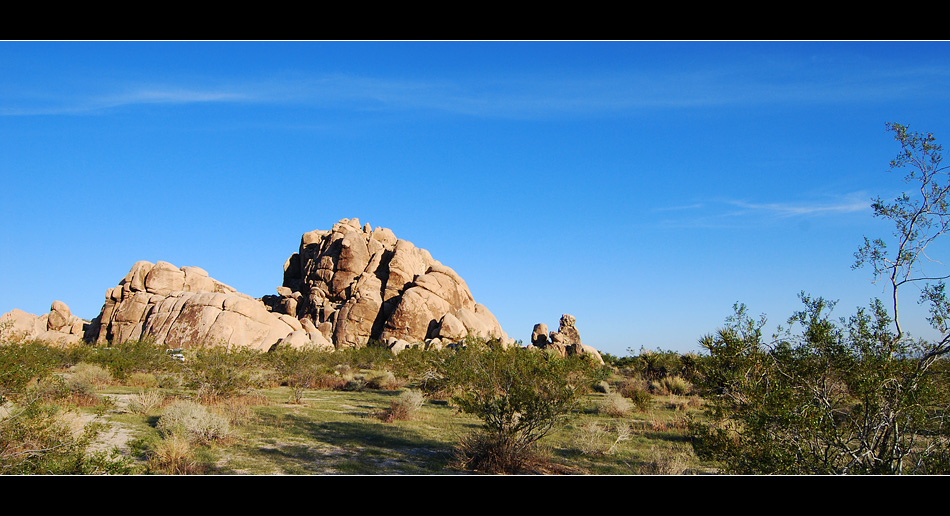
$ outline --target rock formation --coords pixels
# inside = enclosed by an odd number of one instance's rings
[[[534,326],[531,337],[531,345],[537,348],[553,350],[561,356],[591,354],[600,364],[605,363],[596,348],[582,344],[579,332],[575,326],[576,320],[574,316],[567,314],[562,314],[560,321],[558,331],[548,331],[548,326],[540,322]]]
[[[485,338],[497,338],[507,343],[508,337],[490,311],[475,301],[465,281],[453,270],[433,258],[429,252],[395,236],[389,229],[360,224],[358,219],[342,219],[328,231],[313,231],[302,235],[299,250],[288,258],[284,266],[284,281],[276,296],[266,296],[263,301],[274,311],[293,316],[316,327],[338,348],[363,346],[370,340],[417,343],[434,340],[458,340],[470,334]]]
[[[28,339],[43,340],[60,344],[72,344],[80,342],[85,338],[90,326],[90,322],[71,314],[69,307],[61,301],[54,301],[51,306],[50,312],[39,316],[15,309],[0,316],[0,331],[4,336],[15,335]]]
[[[206,271],[197,267],[177,267],[167,262],[138,261],[116,287],[108,289],[103,307],[95,322],[97,326],[95,340],[99,342],[121,342],[133,339],[147,338],[171,348],[182,348],[201,342],[215,342],[266,350],[279,340],[292,332],[304,329],[296,319],[269,312],[261,302],[209,277]]]
[[[317,230],[302,234],[299,249],[285,261],[283,283],[274,294],[256,299],[210,277],[206,271],[198,267],[177,267],[167,262],[136,262],[117,286],[107,289],[101,313],[92,321],[78,321],[61,302],[54,303],[50,313],[39,318],[17,310],[4,315],[14,321],[14,327],[38,337],[62,337],[70,341],[121,342],[145,337],[170,348],[184,348],[200,342],[214,342],[266,350],[277,344],[331,348],[360,347],[373,340],[385,343],[395,351],[413,345],[437,347],[472,335],[512,342],[489,310],[475,301],[465,281],[453,270],[433,258],[429,252],[395,236],[390,229],[362,225],[355,219],[342,219],[329,230]]]

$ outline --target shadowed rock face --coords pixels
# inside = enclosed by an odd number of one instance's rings
[[[256,299],[210,277],[206,271],[198,267],[178,267],[167,262],[137,261],[117,286],[107,289],[100,315],[92,321],[81,321],[70,315],[68,307],[57,301],[42,319],[18,311],[3,315],[29,334],[62,337],[70,341],[121,342],[134,339],[151,339],[170,348],[182,348],[206,341],[266,350],[281,342],[294,346],[316,346],[328,348],[362,347],[373,340],[404,346],[424,342],[439,344],[460,340],[469,334],[509,342],[508,337],[489,310],[475,301],[464,280],[453,270],[432,258],[429,252],[395,236],[390,229],[360,225],[358,219],[342,219],[329,230],[315,230],[302,235],[299,247],[285,262],[283,282],[275,294]]]

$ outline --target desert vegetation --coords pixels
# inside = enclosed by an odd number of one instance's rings
[[[674,400],[687,400],[688,393],[669,391],[648,358],[611,359],[603,366],[584,356],[562,357],[555,353],[470,338],[461,349],[428,350],[408,349],[396,354],[379,345],[333,351],[284,347],[262,352],[207,345],[171,351],[144,340],[100,347],[81,345],[58,347],[8,336],[0,349],[0,385],[3,407],[0,417],[0,472],[7,474],[466,474],[592,474],[697,473],[714,471],[715,465],[701,462],[689,446],[686,419],[702,416],[698,407],[672,408]],[[679,355],[663,353],[671,363]]]

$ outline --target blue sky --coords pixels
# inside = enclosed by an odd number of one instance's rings
[[[619,357],[641,348],[698,351],[697,339],[721,326],[737,301],[781,324],[799,307],[798,291],[839,301],[835,313],[843,317],[886,291],[864,270],[852,271],[853,254],[866,236],[889,236],[891,228],[869,212],[871,197],[895,198],[906,186],[887,166],[900,149],[884,125],[896,121],[950,142],[950,44],[943,42],[8,42],[0,42],[0,313],[16,308],[41,315],[58,298],[87,320],[98,314],[107,288],[115,286],[137,259],[203,267],[213,277],[258,298],[281,284],[283,263],[297,248],[301,234],[349,217],[391,229],[460,273],[478,301],[490,307],[510,336],[527,341],[536,322],[555,328],[561,313],[573,314],[584,342]],[[905,321],[913,333],[927,335],[918,317]]]

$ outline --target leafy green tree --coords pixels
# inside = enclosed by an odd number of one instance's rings
[[[888,124],[903,149],[891,164],[892,169],[910,169],[904,180],[915,185],[915,194],[903,194],[890,204],[876,198],[872,205],[875,215],[894,222],[893,240],[867,239],[855,255],[855,267],[871,266],[877,279],[887,279],[890,289],[890,307],[878,299],[846,319],[835,321],[829,315],[835,303],[801,294],[804,309],[789,318],[789,329],[766,345],[760,332],[766,320],[753,321],[744,306],[737,304],[734,316],[714,335],[703,336],[700,343],[711,356],[703,362],[702,387],[710,403],[714,423],[692,423],[694,446],[701,457],[720,460],[728,471],[740,473],[808,473],[839,474],[944,473],[950,470],[950,442],[947,423],[948,394],[946,374],[950,340],[947,325],[950,304],[945,296],[945,276],[925,273],[926,248],[950,229],[950,182],[941,160],[941,148],[932,135],[910,132],[904,125]],[[899,317],[902,290],[912,284],[921,284],[921,300],[930,306],[930,323],[944,335],[933,341],[912,340],[903,329]]]

